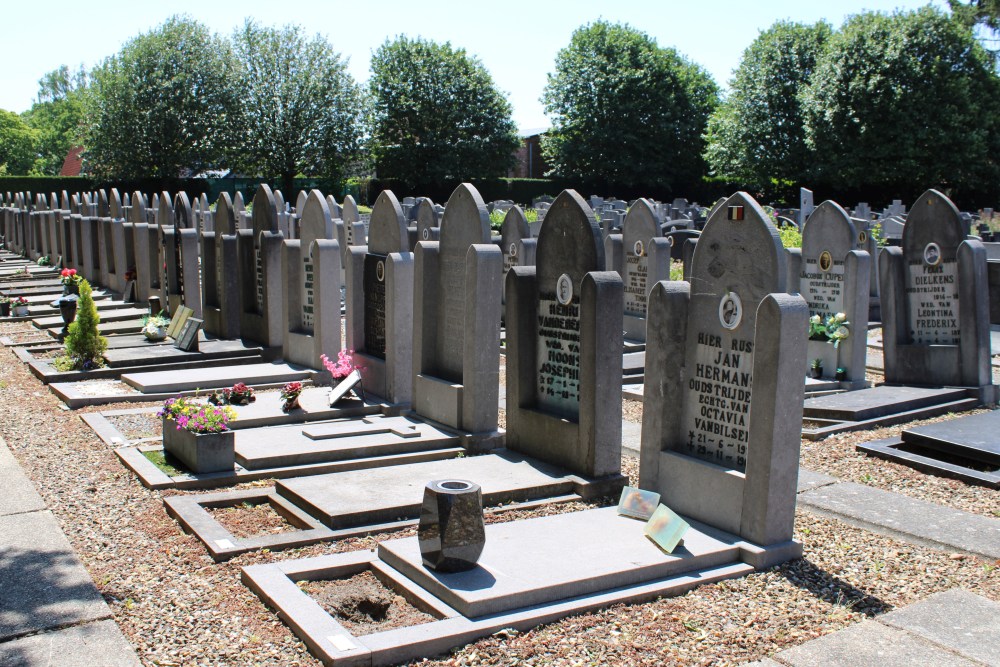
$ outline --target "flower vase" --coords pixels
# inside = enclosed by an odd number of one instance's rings
[[[63,291],[63,295],[79,294],[79,284],[72,283],[74,284],[64,284]]]
[[[287,413],[295,409],[299,409],[301,407],[299,401],[299,396],[294,398],[285,400],[282,406],[282,410]]]

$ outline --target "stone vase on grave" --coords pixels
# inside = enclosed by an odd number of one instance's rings
[[[455,572],[466,571],[474,568],[485,546],[485,533],[481,489],[479,485],[465,480],[449,479],[432,481],[425,487],[418,528],[418,541],[423,563],[426,567],[439,572]]]

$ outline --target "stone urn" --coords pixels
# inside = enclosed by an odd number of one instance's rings
[[[429,482],[425,488],[418,529],[418,540],[423,563],[426,567],[439,572],[456,572],[469,570],[475,567],[485,545],[485,529],[480,485],[464,480],[450,479]]]
[[[28,315],[28,305],[20,305],[12,307],[12,315],[16,317],[24,317]]]

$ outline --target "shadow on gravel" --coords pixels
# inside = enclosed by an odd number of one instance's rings
[[[793,584],[808,591],[818,598],[832,605],[841,606],[869,617],[880,615],[893,609],[892,605],[842,580],[818,567],[806,558],[784,563],[778,570]]]

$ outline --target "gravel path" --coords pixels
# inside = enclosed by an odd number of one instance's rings
[[[7,349],[1,351],[6,363],[0,364],[0,432],[49,506],[115,614],[115,618],[146,665],[318,665],[288,628],[239,581],[239,569],[244,565],[363,549],[374,549],[379,535],[273,553],[244,554],[226,563],[214,564],[198,541],[184,533],[164,511],[161,494],[145,489],[73,411],[68,413]],[[805,559],[740,579],[704,586],[681,597],[612,608],[568,618],[525,633],[503,632],[422,664],[435,665],[658,665],[668,663],[729,665],[760,658],[864,619],[958,585],[1000,601],[999,563],[910,545],[799,511],[795,533],[805,544]],[[805,466],[857,481],[868,470],[874,485],[896,485],[893,490],[987,514],[997,512],[996,493],[893,468],[893,464],[860,458],[852,452],[852,434],[803,446]],[[489,517],[491,522],[581,509],[593,504],[575,503],[536,511],[512,510]],[[626,456],[623,468],[635,481],[636,461]],[[125,403],[86,410],[99,411],[135,407]],[[391,536],[413,535],[413,528]]]

